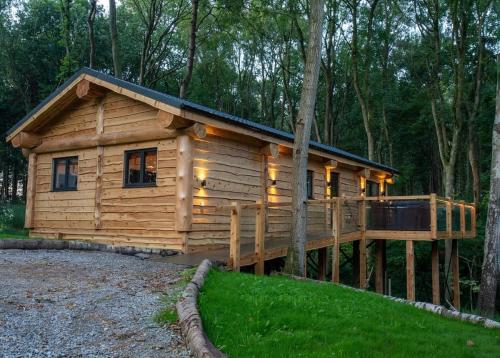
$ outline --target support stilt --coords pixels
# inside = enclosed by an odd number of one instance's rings
[[[458,244],[458,240],[454,239],[452,241],[451,264],[452,266],[453,294],[453,305],[458,311],[460,308],[460,294],[459,271],[459,265]]]
[[[438,241],[432,241],[432,259],[431,257],[432,263],[432,300],[433,304],[440,305],[440,293],[439,270],[439,260]]]
[[[318,249],[318,279],[322,281],[324,281],[326,277],[327,267],[327,248],[322,248]]]
[[[414,242],[411,240],[406,240],[406,262],[407,284],[407,299],[410,301],[415,301],[415,284],[414,253]]]
[[[384,293],[384,272],[385,240],[375,240],[375,282],[376,292],[382,294]]]

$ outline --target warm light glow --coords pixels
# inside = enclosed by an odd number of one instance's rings
[[[385,181],[386,180],[382,179],[381,178],[379,187],[380,189],[380,195],[383,195],[385,190]]]
[[[361,195],[363,196],[365,194],[366,190],[366,178],[361,176],[360,179],[360,183]]]
[[[272,181],[276,181],[277,179],[277,170],[275,168],[271,168],[267,171],[269,172],[269,177]]]
[[[387,179],[384,181],[388,184],[392,184],[391,185],[395,183],[395,181],[393,177]]]

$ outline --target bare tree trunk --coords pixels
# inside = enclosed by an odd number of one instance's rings
[[[114,73],[115,77],[121,78],[122,76],[120,56],[120,49],[117,29],[116,20],[116,5],[115,0],[109,0],[109,10],[110,28],[112,51],[113,65],[114,69]]]
[[[500,82],[500,54],[497,54],[497,76],[496,99],[496,110],[492,136],[492,153],[490,183],[490,191],[485,238],[484,247],[484,254],[480,290],[478,302],[478,306],[482,315],[492,317],[495,311],[496,295],[497,287],[500,276],[499,259],[500,250],[498,248],[500,240]]]
[[[90,0],[89,3],[90,7],[89,12],[87,19],[87,26],[89,45],[89,67],[94,69],[95,63],[95,46],[94,26],[94,22],[96,14],[96,10],[97,0]]]
[[[192,0],[192,9],[191,22],[189,44],[189,50],[187,62],[187,67],[185,75],[183,80],[181,84],[179,97],[184,100],[191,80],[193,69],[195,56],[196,46],[196,38],[198,25],[197,24],[198,10],[199,0]]]
[[[307,200],[306,177],[310,135],[314,114],[318,83],[321,49],[321,41],[324,5],[323,0],[310,0],[309,35],[303,84],[301,94],[299,112],[297,116],[293,153],[292,210],[291,234],[286,263],[285,271],[292,274],[305,276],[305,248],[307,217]]]
[[[62,34],[65,50],[65,55],[63,63],[63,76],[67,78],[67,77],[71,76],[72,72],[71,43],[71,4],[72,0],[60,0],[62,16]]]

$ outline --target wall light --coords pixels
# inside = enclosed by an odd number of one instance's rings
[[[276,179],[273,179],[271,182],[271,187],[276,187],[277,186],[277,182]]]
[[[206,188],[207,187],[207,183],[206,179],[203,179],[201,182],[201,186],[202,188]]]

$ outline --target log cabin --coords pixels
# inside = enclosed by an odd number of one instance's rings
[[[257,273],[263,273],[265,260],[285,256],[290,232],[293,135],[283,131],[146,88],[85,67],[77,72],[9,130],[6,139],[29,159],[25,225],[32,237],[87,241],[118,246],[176,250],[201,260],[210,251],[213,257],[224,259],[236,270],[241,265],[254,265]],[[376,244],[376,284],[378,292],[385,292],[383,261],[385,256],[385,239],[407,240],[408,298],[414,299],[413,241],[432,241],[433,301],[439,301],[439,260],[437,240],[452,239],[454,243],[454,292],[458,291],[458,255],[456,240],[475,236],[475,208],[471,205],[438,197],[434,194],[408,197],[387,196],[388,186],[394,182],[398,170],[334,147],[310,141],[307,180],[308,206],[307,221],[308,229],[306,250],[318,250],[320,276],[326,273],[326,247],[332,247],[332,280],[339,282],[339,244],[352,242],[358,266],[359,286],[364,288],[366,277],[366,239],[374,239]]]

